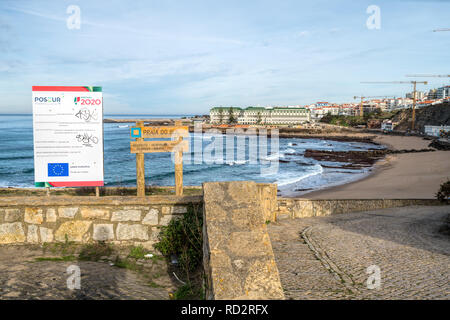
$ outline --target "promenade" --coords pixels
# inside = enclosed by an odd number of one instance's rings
[[[282,285],[287,299],[450,299],[450,256],[449,235],[440,231],[450,213],[448,206],[415,206],[330,216],[298,219],[286,219],[269,225],[269,231]],[[366,272],[367,268],[374,265],[380,268],[380,289],[368,289],[366,283],[369,276]]]

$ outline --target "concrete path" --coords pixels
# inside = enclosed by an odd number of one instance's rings
[[[333,216],[298,219],[288,219],[269,224],[269,232],[283,288],[287,299],[450,299],[450,236],[439,231],[445,224],[446,219],[450,214],[450,206],[424,207],[412,207],[394,208],[358,213],[351,213]],[[381,283],[379,289],[368,289],[367,280],[374,273],[368,274],[366,269],[371,266],[379,266]]]
[[[0,299],[43,299],[47,300],[62,299],[151,299],[169,299],[168,291],[173,290],[170,279],[167,274],[161,274],[157,281],[164,285],[158,286],[149,283],[149,279],[136,272],[112,266],[107,262],[74,261],[70,262],[38,261],[35,258],[44,256],[41,249],[32,250],[23,246],[0,246]],[[71,265],[76,265],[80,267],[81,275],[80,290],[69,290],[67,284],[68,275],[67,268]]]

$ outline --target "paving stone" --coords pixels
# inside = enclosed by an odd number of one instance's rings
[[[284,292],[289,299],[450,299],[450,238],[438,232],[449,214],[448,207],[442,206],[411,206],[337,215],[333,216],[291,219],[269,224],[268,228]],[[379,289],[368,289],[367,280],[370,275],[366,269],[373,265],[379,266],[381,273],[381,284]],[[303,235],[308,227],[307,238],[313,245],[316,252],[306,243]]]

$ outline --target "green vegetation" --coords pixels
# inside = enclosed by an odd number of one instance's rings
[[[117,268],[122,268],[134,271],[140,271],[142,268],[142,266],[138,265],[134,259],[134,261],[129,259],[121,259],[118,256],[114,262],[114,266],[119,267]]]
[[[328,114],[327,114],[319,121],[321,122],[336,125],[347,127],[354,127],[358,125],[365,125],[367,121],[363,118],[355,116],[334,115]]]
[[[436,194],[436,198],[440,201],[444,203],[449,203],[450,191],[450,180],[445,181],[447,182],[442,183],[439,190]]]
[[[229,115],[228,124],[232,124],[236,123],[237,120],[235,116],[234,117],[233,109],[231,106],[229,109]]]
[[[174,295],[174,299],[181,299],[187,296],[201,298],[199,294],[202,290],[203,271],[202,266],[203,253],[202,248],[202,226],[203,222],[202,215],[202,211],[200,207],[191,205],[181,219],[173,219],[167,227],[162,227],[159,236],[160,242],[154,246],[168,259],[173,255],[178,257],[179,267],[184,274],[187,282],[185,286],[181,287]]]
[[[257,112],[257,119],[256,124],[259,124],[257,125],[261,124],[262,120],[261,112]]]
[[[205,299],[204,295],[205,296],[203,288],[199,287],[195,287],[190,284],[186,284],[182,286],[176,291],[171,295],[171,299],[176,300],[188,300]]]
[[[34,259],[39,262],[43,261],[47,261],[60,262],[74,261],[77,259],[76,257],[72,255],[67,255],[69,256],[55,257],[39,257]]]
[[[130,254],[127,256],[136,259],[144,259],[146,254],[149,253],[142,245],[140,245],[138,246],[132,247],[130,250]]]
[[[49,251],[54,254],[56,254],[67,255],[76,253],[78,246],[75,242],[71,241],[68,240],[68,237],[66,233],[65,238],[65,242],[45,243],[43,245],[43,249],[44,253],[48,251]]]
[[[79,256],[79,260],[86,261],[96,261],[100,260],[101,257],[106,256],[110,256],[113,252],[114,251],[111,245],[107,244],[104,242],[97,242],[95,243],[87,244],[82,247]]]
[[[327,114],[320,120],[320,122],[347,127],[354,127],[360,125],[366,125],[369,120],[384,120],[391,119],[400,111],[386,112],[382,112],[378,110],[370,113],[365,113],[363,118],[356,116],[335,115]]]
[[[155,248],[159,250],[164,256],[169,257],[176,254],[179,258],[179,264],[189,280],[189,273],[195,270],[201,265],[203,253],[202,252],[202,211],[197,208],[190,206],[181,219],[173,219],[167,227],[163,227],[159,235],[160,242],[155,245]]]

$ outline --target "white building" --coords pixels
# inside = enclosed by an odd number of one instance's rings
[[[240,108],[215,107],[210,110],[210,120],[212,124],[228,124],[230,119],[230,111],[231,111],[234,119],[234,123],[248,125],[293,125],[300,124],[311,121],[311,115],[309,109],[298,107],[272,107],[268,108],[256,107],[249,107],[244,109]]]
[[[450,132],[450,126],[437,126],[425,125],[424,127],[424,131],[426,135],[439,137],[441,131],[448,132]]]
[[[428,92],[427,99],[432,100],[444,99],[450,97],[450,86],[445,86],[435,89],[433,89]]]
[[[423,100],[425,98],[426,94],[424,92],[420,91],[416,91],[416,100]],[[414,92],[411,92],[406,94],[406,98],[413,99],[414,97]]]

